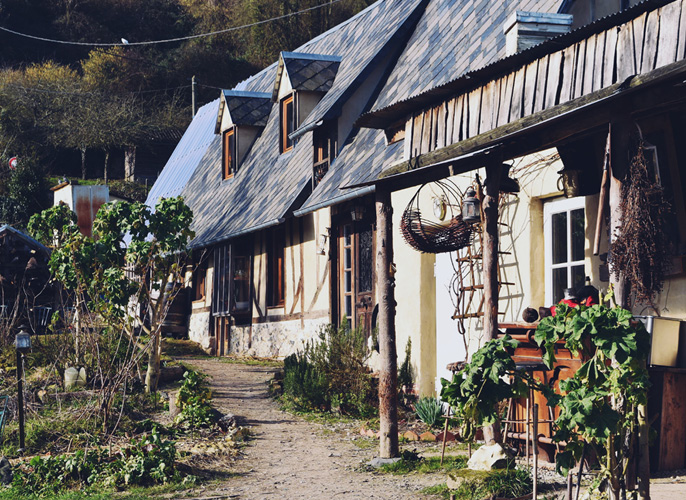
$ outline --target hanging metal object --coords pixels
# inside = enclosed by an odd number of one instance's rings
[[[420,207],[420,191],[428,185],[423,185],[419,188],[406,207],[401,218],[400,227],[403,237],[408,244],[417,250],[428,253],[439,253],[459,250],[470,244],[472,235],[472,226],[464,222],[460,213],[462,193],[451,181],[443,180],[429,184],[434,194],[429,212],[435,217],[423,217]]]
[[[481,217],[480,202],[476,195],[476,191],[470,187],[465,194],[462,204],[462,220],[467,223],[476,223],[481,222]]]
[[[579,170],[571,169],[563,169],[557,172],[560,176],[558,180],[558,190],[563,191],[566,198],[572,198],[579,195]]]

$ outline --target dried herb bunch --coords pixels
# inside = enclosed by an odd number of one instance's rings
[[[671,212],[671,204],[667,201],[663,188],[651,173],[651,169],[644,153],[644,144],[640,143],[636,154],[630,164],[629,173],[622,187],[620,207],[620,226],[617,237],[612,246],[613,273],[617,276],[621,275],[626,279],[637,302],[653,305],[657,294],[662,291],[665,275],[670,263],[669,259],[671,243],[666,230],[667,217]]]

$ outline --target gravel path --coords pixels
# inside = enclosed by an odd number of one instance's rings
[[[329,426],[313,423],[281,411],[268,394],[267,383],[274,373],[274,368],[225,363],[217,360],[191,360],[191,364],[210,376],[215,405],[225,413],[231,413],[242,419],[241,424],[250,426],[253,437],[242,456],[228,472],[237,474],[230,479],[195,490],[192,498],[209,500],[230,499],[260,500],[267,499],[289,500],[294,499],[330,500],[385,499],[394,500],[431,498],[419,493],[423,488],[446,482],[444,474],[411,474],[404,476],[394,476],[354,471],[373,457],[375,449],[361,448],[354,443],[360,440],[355,429],[345,425]],[[651,483],[652,500],[675,500],[686,499],[686,478],[681,471],[673,477],[655,478]]]
[[[236,476],[213,488],[207,488],[197,498],[282,499],[414,499],[423,498],[419,491],[428,486],[445,482],[444,474],[396,476],[357,472],[353,470],[374,456],[374,449],[362,449],[354,444],[354,429],[332,431],[328,426],[309,422],[279,410],[278,405],[268,396],[267,382],[275,372],[273,368],[224,363],[211,360],[193,360],[191,364],[210,376],[215,405],[222,411],[243,418],[243,423],[250,426],[254,438],[244,451],[244,457],[238,461],[235,467]]]

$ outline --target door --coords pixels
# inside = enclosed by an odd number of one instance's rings
[[[349,220],[339,225],[338,242],[338,254],[339,258],[337,286],[338,290],[338,317],[341,321],[345,317],[352,328],[362,327],[367,337],[371,335],[373,324],[373,313],[375,304],[374,295],[374,230],[372,222],[367,220],[353,222]]]

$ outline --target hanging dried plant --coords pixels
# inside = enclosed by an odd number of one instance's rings
[[[666,231],[667,217],[671,212],[671,207],[665,196],[663,187],[655,180],[645,156],[644,144],[641,143],[636,154],[631,162],[628,175],[622,187],[620,207],[620,225],[617,237],[611,248],[613,273],[626,279],[637,302],[653,305],[657,294],[662,291],[665,275],[670,263],[671,243]]]

